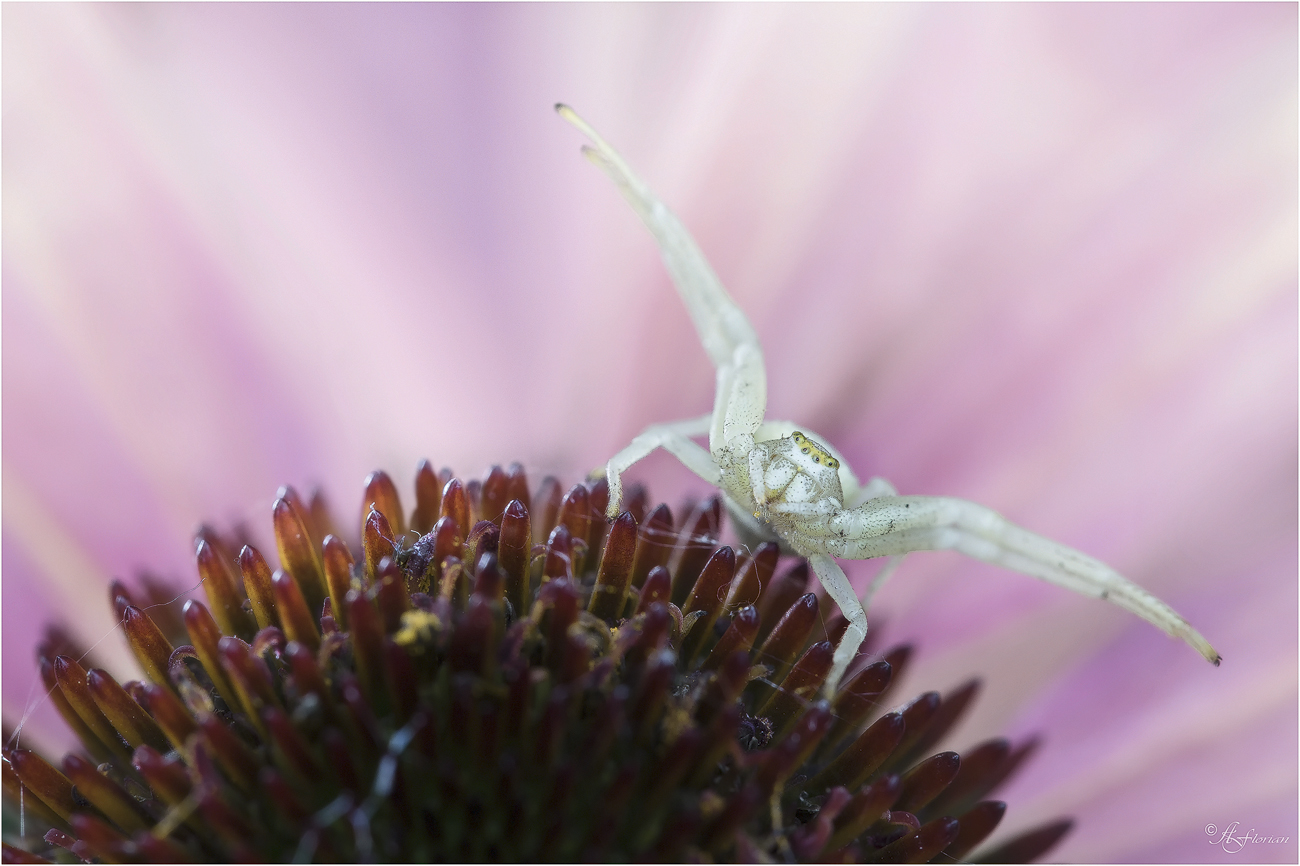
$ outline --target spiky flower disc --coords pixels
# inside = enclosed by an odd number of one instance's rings
[[[666,506],[648,509],[645,490],[629,491],[628,510],[607,524],[604,481],[563,489],[549,477],[532,496],[518,464],[466,483],[421,464],[409,523],[391,479],[377,471],[366,482],[358,549],[343,542],[318,495],[309,504],[284,487],[272,509],[278,572],[257,549],[204,528],[196,539],[196,560],[209,603],[186,602],[181,613],[139,605],[118,581],[110,593],[128,641],[149,681],[119,684],[105,671],[85,668],[57,641],[46,641],[39,663],[51,698],[85,747],[55,767],[29,749],[7,748],[3,773],[10,806],[21,801],[27,835],[6,832],[5,862],[73,856],[89,861],[767,860],[961,861],[995,829],[1006,807],[985,797],[1031,753],[1035,744],[991,740],[965,754],[932,751],[978,693],[976,679],[943,696],[928,692],[896,712],[879,713],[910,649],[860,656],[833,702],[818,700],[844,620],[834,613],[824,627],[804,562],[780,570],[775,544],[740,552],[717,546],[721,509],[716,497],[698,504],[677,524]],[[1031,859],[1051,848],[1070,827],[1067,820],[1030,832],[985,856],[1002,861]]]

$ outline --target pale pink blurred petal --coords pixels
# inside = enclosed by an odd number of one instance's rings
[[[1001,733],[1043,733],[1047,744],[1009,791],[1008,830],[1068,813],[1080,824],[1055,855],[1066,860],[1296,860],[1296,184],[1296,10],[1293,5],[907,6],[180,5],[4,7],[3,78],[4,699],[7,717],[19,714],[33,682],[31,649],[45,620],[62,616],[90,644],[109,631],[105,581],[147,568],[194,586],[189,534],[200,520],[246,520],[262,536],[276,486],[324,484],[339,517],[352,519],[364,473],[382,465],[407,489],[419,457],[474,476],[491,463],[522,459],[533,473],[578,478],[647,424],[706,412],[714,377],[647,236],[603,177],[577,156],[578,136],[550,112],[558,98],[571,103],[616,144],[692,229],[760,333],[769,363],[770,416],[801,420],[839,445],[861,474],[889,476],[904,492],[963,495],[1107,561],[1174,604],[1225,654],[1219,671],[1126,613],[949,554],[917,554],[877,600],[887,636],[921,645],[908,693],[983,674],[987,689],[957,745]],[[1203,831],[1235,821],[1291,841],[1229,854]],[[664,457],[640,470],[667,501],[700,484]],[[99,649],[114,663],[125,651],[113,635]]]

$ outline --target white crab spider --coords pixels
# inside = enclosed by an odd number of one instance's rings
[[[1203,637],[1169,606],[1097,560],[1021,528],[987,508],[965,500],[930,496],[900,496],[886,480],[874,478],[863,486],[841,456],[817,434],[789,422],[765,421],[766,383],[762,350],[752,326],[721,284],[686,228],[632,171],[625,161],[573,110],[561,103],[555,109],[595,143],[582,152],[612,179],[657,240],[664,261],[716,369],[714,412],[702,418],[651,426],[608,462],[609,518],[617,517],[621,500],[621,473],[657,448],[664,448],[692,471],[724,492],[727,506],[742,536],[778,540],[784,550],[806,557],[823,586],[850,623],[836,650],[825,690],[832,694],[868,631],[864,607],[835,558],[860,559],[894,556],[873,582],[868,598],[909,551],[948,549],[1039,578],[1077,592],[1110,601],[1184,641],[1217,667],[1221,657]],[[707,451],[690,438],[708,435]]]

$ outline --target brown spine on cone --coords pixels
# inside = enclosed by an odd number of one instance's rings
[[[147,708],[166,736],[174,749],[180,751],[184,749],[187,739],[197,730],[197,726],[189,712],[171,690],[151,683],[144,686],[144,691]]]
[[[759,624],[757,609],[752,605],[748,605],[736,611],[726,631],[709,653],[702,667],[706,670],[716,670],[732,653],[743,652],[747,658],[758,630]]]
[[[771,720],[779,736],[793,724],[804,707],[817,696],[832,665],[834,649],[832,642],[824,641],[810,646],[795,664],[777,689],[759,710],[757,714],[766,716]]]
[[[362,540],[364,573],[367,583],[373,583],[376,579],[376,569],[380,560],[386,557],[392,557],[395,553],[392,529],[385,516],[379,511],[372,509],[364,521]]]
[[[129,645],[148,677],[156,683],[174,688],[167,670],[174,648],[150,618],[142,611],[132,606],[127,606],[123,613],[123,626]]]
[[[323,565],[326,576],[332,614],[339,628],[344,631],[348,630],[348,619],[346,601],[347,592],[352,588],[352,578],[353,558],[346,544],[336,536],[330,535],[325,538],[323,545]]]
[[[621,617],[630,583],[633,558],[635,554],[637,527],[631,513],[623,512],[616,519],[610,529],[603,551],[596,580],[588,606],[590,613],[612,623]]]
[[[240,551],[239,562],[245,588],[248,595],[259,630],[279,624],[275,607],[274,592],[271,583],[272,572],[262,554],[254,547],[246,545]]]
[[[558,480],[552,476],[545,476],[541,482],[537,495],[534,499],[535,507],[531,510],[533,514],[533,543],[544,543],[556,524],[563,492]]]
[[[155,722],[112,676],[103,670],[91,669],[87,674],[87,686],[92,697],[105,717],[133,748],[146,744],[157,748],[168,749],[166,738]]]
[[[196,544],[196,562],[214,617],[223,632],[249,639],[257,630],[254,620],[242,607],[244,598],[241,586],[242,581],[233,568],[218,552],[216,548],[200,537]]]
[[[375,600],[378,607],[385,634],[392,634],[400,628],[402,616],[410,607],[410,598],[403,575],[392,557],[384,557],[379,561],[376,572]]]
[[[405,516],[396,487],[387,473],[377,469],[367,477],[362,501],[361,516],[363,530],[372,509],[382,513],[394,534],[389,537],[394,539],[404,534],[406,530]]]
[[[129,752],[124,746],[116,731],[94,700],[89,688],[85,669],[73,659],[60,655],[54,660],[53,670],[61,692],[81,720],[116,758],[129,760]]]
[[[688,664],[696,655],[712,632],[713,627],[723,607],[728,587],[735,575],[735,555],[732,549],[724,546],[715,551],[700,573],[682,610],[687,615],[700,610],[705,615],[697,620],[683,642],[681,653]]]
[[[464,486],[459,479],[453,478],[444,486],[441,502],[441,515],[454,521],[461,537],[467,537],[472,525],[470,519],[470,509]]]
[[[184,801],[193,787],[183,760],[165,758],[163,752],[147,746],[141,746],[136,749],[132,759],[132,764],[149,785],[153,792],[169,805],[176,805]]]
[[[314,651],[318,649],[320,644],[320,634],[316,619],[311,614],[296,581],[283,571],[277,570],[272,577],[272,585],[276,600],[277,609],[285,635],[288,640],[303,643]]]
[[[481,504],[482,518],[491,522],[500,527],[504,510],[511,499],[508,489],[508,478],[504,469],[498,465],[493,465],[482,480],[481,493]]]
[[[639,527],[631,581],[633,586],[639,589],[643,586],[650,572],[656,567],[666,566],[675,542],[671,512],[666,505],[661,504],[652,510]]]
[[[310,610],[320,611],[327,592],[322,566],[302,515],[288,499],[282,498],[276,501],[273,507],[273,526],[282,567],[290,574],[297,583]]]
[[[226,774],[243,793],[250,794],[256,790],[256,776],[259,762],[228,726],[214,715],[202,719],[199,724],[201,732],[216,759]]]
[[[62,718],[88,752],[100,761],[109,760],[113,755],[109,748],[82,719],[68,700],[58,683],[52,659],[43,656],[38,659],[38,669],[46,693]]]
[[[183,616],[190,639],[201,662],[221,697],[229,704],[233,706],[236,699],[234,688],[221,666],[218,645],[223,635],[215,620],[201,603],[187,600],[183,610]]]
[[[415,483],[416,505],[411,517],[411,527],[421,534],[427,533],[440,516],[441,506],[441,484],[432,464],[427,460],[421,460],[417,468]]]
[[[498,563],[506,575],[506,596],[518,616],[524,616],[526,603],[530,596],[529,579],[529,558],[531,547],[530,516],[526,507],[520,500],[514,499],[506,507],[502,516],[498,555]]]
[[[13,767],[22,783],[26,787],[65,821],[69,819],[77,808],[72,782],[61,772],[34,752],[23,749],[16,749],[6,753],[5,758]]]
[[[905,723],[900,713],[892,712],[883,716],[871,725],[847,748],[809,781],[806,787],[809,791],[819,792],[834,786],[842,786],[852,790],[858,787],[880,768],[901,740],[905,729]]]
[[[69,754],[63,758],[63,772],[82,796],[125,831],[132,833],[148,829],[148,820],[135,800],[113,781],[98,772],[94,765],[77,755]]]

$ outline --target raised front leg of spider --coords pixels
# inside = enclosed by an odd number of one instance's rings
[[[567,106],[557,105],[558,113],[588,136],[594,145],[582,152],[609,175],[655,237],[665,263],[716,369],[717,388],[712,414],[694,420],[651,426],[608,462],[609,517],[617,516],[621,499],[621,473],[655,449],[664,448],[701,477],[724,490],[729,511],[743,536],[778,540],[783,549],[805,557],[850,624],[837,649],[825,688],[833,693],[868,630],[864,607],[835,558],[860,559],[887,556],[896,558],[877,579],[872,591],[905,553],[948,548],[1116,604],[1186,642],[1216,666],[1220,654],[1172,608],[1098,561],[1012,524],[990,509],[961,499],[900,495],[881,478],[861,484],[838,452],[808,428],[781,421],[765,421],[766,381],[762,351],[752,326],[719,281],[688,231],[607,143]],[[707,451],[692,439],[708,435]]]

